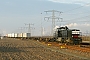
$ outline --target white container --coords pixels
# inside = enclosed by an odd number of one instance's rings
[[[23,37],[31,37],[31,33],[23,33]]]
[[[19,33],[18,36],[19,37],[23,37],[23,33]]]
[[[15,33],[15,37],[18,37],[18,33]]]
[[[7,37],[9,37],[9,34],[7,34]]]
[[[12,33],[11,36],[12,38],[15,37],[15,33]]]
[[[11,37],[11,34],[8,34],[8,37]]]

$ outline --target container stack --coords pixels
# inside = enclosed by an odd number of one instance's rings
[[[8,36],[6,37],[11,38],[27,38],[31,37],[31,33],[11,33],[6,35]]]

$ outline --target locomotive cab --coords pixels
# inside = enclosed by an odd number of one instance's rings
[[[81,34],[80,30],[74,29],[72,31],[72,36],[71,40],[72,40],[74,44],[80,44],[82,41],[81,36],[80,38]]]

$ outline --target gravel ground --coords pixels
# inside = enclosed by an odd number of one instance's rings
[[[71,55],[72,51],[71,53],[67,53],[70,51],[67,50],[66,52],[65,48],[63,51],[63,49],[61,50],[57,48],[48,46],[41,43],[37,41],[31,40],[23,40],[13,39],[7,38],[9,39],[4,39],[0,40],[0,60],[88,60],[90,59],[85,59],[82,57],[81,59],[81,56],[76,56],[72,54]],[[56,50],[57,49],[59,50]]]

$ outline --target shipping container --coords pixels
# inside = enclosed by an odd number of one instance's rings
[[[18,36],[19,37],[23,37],[23,33],[19,33]]]
[[[15,37],[15,33],[12,33],[11,36],[13,39]]]
[[[15,33],[15,37],[18,37],[18,33]]]
[[[8,34],[8,37],[11,37],[11,34]]]
[[[23,33],[23,37],[27,38],[25,37],[31,37],[31,33]]]

